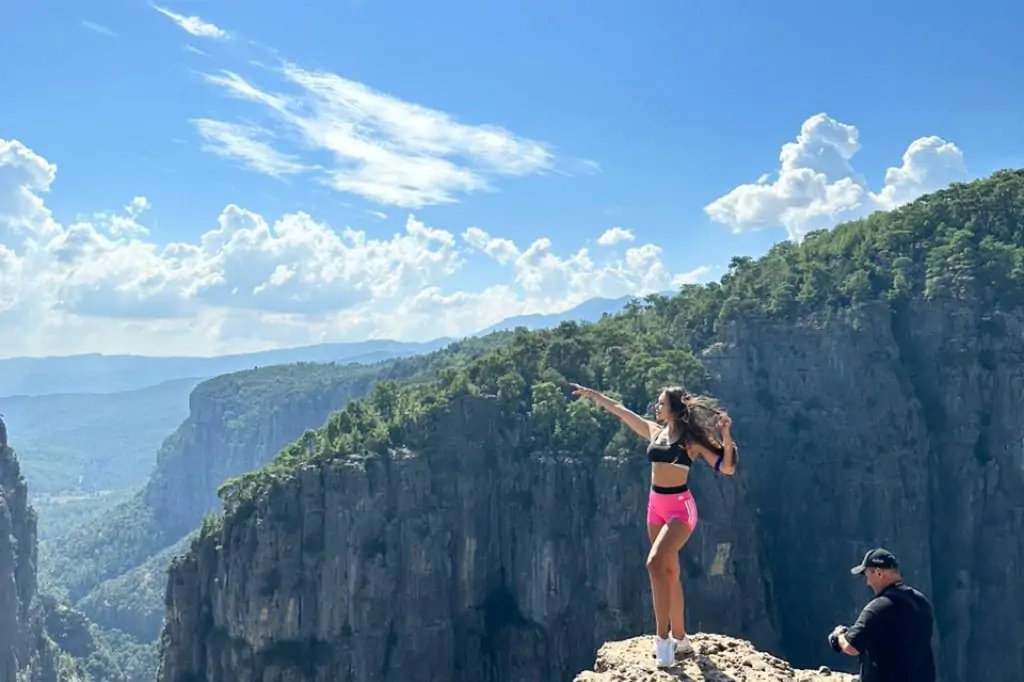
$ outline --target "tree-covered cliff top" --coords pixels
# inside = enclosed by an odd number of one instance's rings
[[[1024,170],[1000,171],[987,178],[969,183],[957,183],[889,212],[877,212],[865,219],[809,234],[803,243],[781,242],[760,259],[735,258],[720,286],[712,285],[703,290],[704,298],[715,298],[721,305],[720,317],[726,318],[750,312],[774,315],[791,315],[838,308],[873,300],[898,300],[914,297],[929,299],[983,296],[988,303],[1017,304],[1022,300],[1024,279]]]
[[[781,242],[759,259],[735,258],[719,283],[686,286],[674,297],[652,296],[594,324],[565,323],[553,330],[515,333],[510,340],[480,354],[459,356],[449,349],[406,361],[422,363],[428,383],[410,386],[388,381],[378,384],[370,398],[354,401],[318,431],[312,431],[286,449],[268,466],[226,483],[220,490],[228,515],[244,511],[271,486],[292,476],[300,466],[351,454],[378,453],[408,442],[416,424],[443,409],[452,398],[462,395],[493,395],[503,406],[526,417],[538,449],[598,453],[626,442],[612,437],[620,427],[586,402],[569,399],[568,381],[590,385],[622,398],[633,410],[646,411],[659,386],[680,382],[697,391],[708,389],[708,380],[697,354],[719,339],[724,326],[736,317],[755,315],[785,319],[877,301],[899,305],[910,299],[981,297],[988,304],[1014,305],[1021,301],[1024,281],[1024,171],[1003,171],[976,182],[953,185],[894,211],[876,213],[867,218],[808,235],[802,243]]]
[[[370,384],[376,381],[390,379],[411,382],[435,375],[442,368],[463,362],[507,341],[510,337],[507,332],[482,339],[468,339],[450,344],[444,350],[423,355],[368,364],[352,363],[319,363],[305,362],[258,367],[222,375],[203,381],[195,387],[190,396],[191,418],[197,417],[196,405],[213,407],[213,412],[236,429],[251,428],[254,421],[265,418],[268,409],[291,400],[301,401],[315,398],[316,394],[334,391],[341,384]],[[163,443],[163,451],[170,450],[181,435],[180,429]]]
[[[375,365],[300,362],[296,363],[252,368],[218,376],[204,381],[195,387],[190,397],[190,404],[194,406],[203,403],[245,408],[251,408],[271,399],[289,396],[296,393],[304,393],[317,386],[330,386],[342,380],[372,376],[377,369]]]

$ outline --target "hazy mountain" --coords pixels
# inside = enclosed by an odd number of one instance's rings
[[[485,335],[489,333],[523,327],[532,330],[554,327],[562,322],[571,320],[592,322],[600,319],[602,315],[620,312],[634,297],[629,295],[615,299],[601,298],[590,299],[568,310],[558,313],[521,315],[508,318],[477,332],[477,335]]]
[[[356,362],[364,364],[425,353],[442,348],[456,339],[440,338],[424,342],[405,342],[385,340],[322,344],[250,353],[208,357],[157,357],[134,355],[83,354],[70,356],[20,357],[0,360],[0,396],[28,395],[35,396],[59,393],[108,393],[133,390],[181,378],[207,378],[259,366],[307,361],[312,362]],[[473,337],[522,326],[532,330],[555,326],[566,320],[595,321],[604,314],[619,312],[633,297],[628,296],[615,299],[594,298],[561,313],[513,316],[478,332]]]
[[[18,396],[0,397],[0,410],[17,439],[22,471],[35,497],[72,490],[86,493],[137,486],[146,481],[155,463],[155,453],[161,443],[189,413],[189,395],[200,379],[186,378],[165,382],[138,390],[110,393],[64,393],[40,396]]]
[[[59,393],[107,393],[137,389],[171,380],[190,377],[207,378],[258,366],[306,361],[313,362],[352,362],[369,363],[428,352],[448,345],[453,339],[444,338],[420,343],[379,340],[345,343],[334,343],[213,357],[152,357],[148,356],[89,354],[32,358],[20,357],[0,360],[0,396],[25,395],[41,395]]]

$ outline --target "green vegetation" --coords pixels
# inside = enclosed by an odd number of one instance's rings
[[[592,385],[617,396],[635,410],[645,412],[659,385],[682,382],[695,391],[709,389],[709,380],[697,354],[720,339],[727,324],[741,317],[792,319],[811,314],[829,314],[875,301],[898,308],[912,300],[970,299],[988,305],[1014,306],[1024,301],[1024,171],[1004,171],[978,182],[954,185],[896,210],[808,235],[802,244],[779,243],[760,259],[735,258],[719,283],[686,286],[672,298],[655,295],[629,305],[624,312],[587,325],[564,323],[553,331],[516,332],[511,341],[465,361],[444,350],[422,358],[437,369],[403,385],[389,380],[379,384],[368,398],[353,401],[318,431],[308,431],[263,468],[227,482],[219,489],[227,515],[243,514],[274,486],[292,477],[302,467],[351,456],[374,456],[400,446],[416,450],[412,427],[447,409],[452,398],[462,395],[494,395],[507,410],[527,416],[536,449],[577,453],[599,453],[628,442],[615,435],[619,425],[585,402],[568,398],[568,381]]]
[[[17,443],[23,470],[34,502],[40,507],[43,524],[47,530],[54,525],[48,523],[44,507],[60,503],[63,496],[84,496],[104,491],[117,491],[142,485],[152,471],[155,460],[154,454],[162,441],[188,414],[188,395],[199,380],[188,379],[168,382],[140,390],[109,394],[78,393],[37,396],[16,396],[0,398],[0,409],[10,430],[10,440]]]
[[[39,582],[43,589],[54,596],[76,603],[90,591],[107,579],[120,575],[137,566],[163,547],[153,547],[156,537],[155,531],[158,521],[146,503],[144,494],[140,491],[127,500],[108,510],[96,519],[95,525],[80,525],[58,542],[49,541],[40,544]]]
[[[190,546],[191,534],[154,555],[138,566],[110,580],[103,582],[77,603],[77,607],[87,614],[99,626],[122,632],[126,636],[133,637],[141,641],[149,641],[161,626],[164,615],[164,600],[167,581],[166,570],[173,558],[186,552]]]
[[[894,211],[876,213],[866,219],[810,234],[800,246],[789,242],[778,244],[762,259],[734,258],[729,273],[720,284],[693,290],[679,302],[685,305],[696,303],[687,319],[692,323],[708,312],[710,327],[698,324],[706,339],[719,322],[742,315],[759,314],[790,317],[821,311],[832,311],[871,301],[887,301],[897,305],[913,298],[928,300],[975,299],[985,305],[1012,306],[1024,303],[1024,171],[1001,171],[985,179],[965,184],[955,184],[945,190],[925,196]]]
[[[107,642],[103,639],[99,629],[80,613],[64,605],[56,603],[52,598],[46,597],[42,599],[45,616],[45,633],[61,651],[59,665],[67,673],[71,673],[79,679],[109,682],[127,682],[130,678],[126,677],[124,672]]]

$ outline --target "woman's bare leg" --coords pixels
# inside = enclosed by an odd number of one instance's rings
[[[651,582],[653,603],[658,637],[665,638],[669,636],[671,625],[679,618],[679,628],[685,632],[682,619],[684,615],[678,553],[690,538],[691,530],[677,518],[662,526],[648,526],[649,536],[653,536],[652,545],[647,561],[647,566]]]
[[[680,641],[686,634],[684,615],[685,600],[681,578],[681,570],[678,553],[672,553],[671,558],[671,563],[669,568],[670,578],[670,627],[673,638]]]

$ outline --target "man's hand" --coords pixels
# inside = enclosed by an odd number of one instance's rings
[[[847,626],[837,625],[829,636],[829,642],[831,647],[838,653],[843,653],[850,656],[859,656],[860,652],[850,644],[845,635],[848,630]]]
[[[839,639],[842,634],[846,632],[847,627],[842,625],[837,625],[830,633],[828,637],[828,641],[831,648],[838,653],[843,653],[843,644]]]

